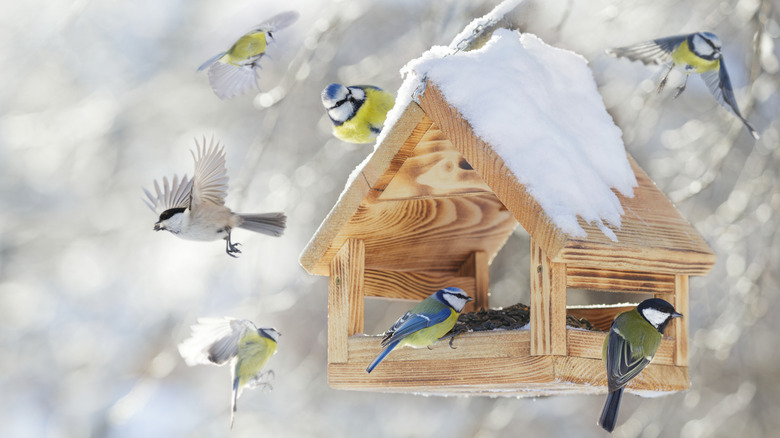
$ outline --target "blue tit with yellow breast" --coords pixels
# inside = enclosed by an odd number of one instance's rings
[[[607,431],[612,432],[615,426],[624,387],[628,382],[639,374],[652,360],[662,340],[662,334],[668,323],[674,318],[682,317],[671,304],[661,299],[653,298],[642,301],[636,308],[618,315],[613,322],[603,345],[602,358],[606,366],[608,389],[608,395],[598,423]]]
[[[251,89],[258,90],[257,75],[260,68],[259,61],[265,54],[268,43],[273,40],[273,33],[294,23],[300,15],[294,11],[285,11],[259,24],[238,39],[227,51],[219,53],[202,64],[197,71],[201,71],[209,67],[208,75],[210,84],[215,94],[221,99],[228,99],[243,94]]]
[[[633,61],[640,61],[646,64],[663,64],[669,67],[658,87],[659,92],[663,89],[672,69],[677,68],[682,70],[686,74],[685,81],[676,91],[675,97],[679,96],[685,89],[689,75],[693,73],[700,73],[708,88],[720,105],[730,111],[740,119],[753,137],[758,140],[759,135],[741,114],[733,90],[723,57],[721,42],[715,34],[707,32],[700,32],[691,34],[666,37],[644,42],[625,47],[615,48],[607,50],[608,54],[618,57],[624,57]]]
[[[369,373],[396,347],[409,346],[416,348],[426,347],[433,344],[452,329],[460,313],[465,305],[472,300],[463,290],[455,287],[448,287],[439,290],[419,303],[395,322],[389,330],[385,332],[381,345],[384,349],[365,370]]]
[[[353,143],[369,143],[374,141],[381,131],[388,112],[394,105],[394,97],[390,94],[375,86],[362,85],[346,87],[340,84],[334,83],[327,86],[321,94],[321,100],[333,124],[333,135],[343,141]]]
[[[270,357],[276,353],[278,340],[280,333],[272,328],[258,328],[250,321],[226,317],[224,318],[198,318],[198,324],[191,327],[191,336],[178,346],[179,352],[190,367],[199,364],[212,364],[220,366],[230,362],[232,366],[232,393],[230,426],[232,430],[237,400],[245,387],[270,386],[266,379],[274,376],[272,371],[262,372]]]

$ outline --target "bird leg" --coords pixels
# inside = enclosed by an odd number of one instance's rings
[[[678,87],[676,92],[674,96],[674,98],[676,98],[685,90],[687,83],[687,81],[689,76],[690,75],[686,74],[683,84],[679,87]]]
[[[674,64],[672,63],[661,81],[658,86],[657,91],[657,93],[660,93],[664,88],[668,79],[668,77],[674,67]]]
[[[234,245],[231,241],[231,232],[229,229],[228,232],[227,237],[225,237],[226,245],[226,252],[228,255],[232,257],[237,258],[236,254],[240,254],[241,252],[238,248],[239,245],[240,247],[240,243],[235,243]]]

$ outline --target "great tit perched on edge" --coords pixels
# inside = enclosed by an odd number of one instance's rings
[[[376,139],[382,128],[388,112],[394,105],[394,97],[390,94],[377,87],[366,85],[350,86],[346,87],[340,84],[334,83],[327,86],[321,94],[321,100],[333,124],[333,135],[343,141],[353,143],[370,143]]]
[[[191,327],[191,337],[182,342],[178,347],[180,353],[188,365],[209,364],[220,366],[230,361],[231,365],[232,394],[230,426],[232,430],[237,400],[245,387],[253,388],[257,386],[268,385],[263,378],[274,375],[272,371],[262,372],[270,357],[276,353],[278,339],[281,334],[272,328],[258,328],[250,321],[226,317],[224,318],[198,318],[198,324]]]
[[[684,316],[675,310],[671,304],[664,300],[656,298],[652,298],[643,301],[635,309],[619,314],[613,322],[604,343],[602,357],[606,367],[608,386],[608,395],[599,422],[604,429],[610,432],[614,430],[624,387],[629,381],[640,373],[652,360],[661,342],[664,330],[671,319]]]
[[[228,99],[243,94],[251,89],[258,90],[257,73],[260,68],[259,62],[265,53],[269,40],[273,40],[273,32],[289,26],[298,19],[299,15],[296,11],[285,11],[257,25],[251,30],[239,38],[227,51],[219,53],[206,61],[198,68],[199,72],[209,67],[208,75],[210,84],[215,94],[221,99]]]
[[[195,139],[197,155],[192,153],[195,164],[195,169],[192,180],[188,180],[186,174],[180,181],[176,174],[170,187],[167,178],[163,178],[163,191],[155,179],[154,183],[156,197],[144,188],[148,200],[143,201],[160,217],[154,225],[154,231],[166,230],[181,238],[190,240],[207,241],[222,239],[226,240],[226,253],[232,257],[241,252],[237,247],[239,243],[231,243],[231,230],[237,227],[276,237],[281,236],[286,226],[286,215],[280,212],[257,214],[236,214],[224,205],[227,194],[228,178],[225,163],[224,147],[212,138],[208,148],[204,136],[202,145]]]
[[[419,348],[430,346],[452,329],[465,304],[473,300],[463,290],[455,287],[449,287],[439,290],[419,303],[412,309],[397,320],[385,334],[380,345],[385,348],[366,369],[367,374],[371,372],[393,349],[400,346],[408,346]]]
[[[672,68],[678,67],[686,74],[684,83],[677,89],[675,97],[679,96],[685,89],[688,77],[692,73],[699,73],[718,103],[737,116],[743,123],[753,137],[758,141],[759,135],[741,114],[733,90],[721,51],[721,43],[717,36],[708,32],[700,32],[691,34],[666,37],[644,42],[625,47],[608,49],[606,53],[618,57],[624,57],[633,61],[640,61],[646,64],[662,64],[667,65],[668,69],[658,88],[659,93],[664,87]]]

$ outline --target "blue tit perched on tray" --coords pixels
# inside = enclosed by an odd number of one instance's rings
[[[721,106],[725,107],[739,118],[754,138],[758,139],[759,135],[741,114],[733,90],[723,57],[721,49],[721,43],[717,36],[708,32],[700,32],[691,34],[666,37],[640,43],[631,46],[609,49],[606,53],[618,57],[624,57],[633,61],[640,61],[646,64],[662,64],[667,65],[668,69],[658,88],[659,92],[664,88],[670,72],[676,67],[686,74],[684,83],[677,89],[675,97],[679,96],[685,89],[689,75],[693,73],[700,74],[710,91]]]
[[[346,87],[340,84],[334,83],[327,86],[321,94],[321,100],[333,124],[333,135],[343,141],[353,143],[369,143],[374,141],[380,133],[388,112],[394,106],[394,97],[390,94],[377,87],[365,85],[352,86]]]
[[[460,313],[465,305],[472,300],[463,290],[455,287],[449,287],[439,290],[419,303],[395,322],[389,330],[385,332],[381,345],[384,349],[365,370],[369,373],[396,347],[407,346],[418,348],[430,346],[452,329]]]
[[[287,11],[277,15],[256,26],[237,40],[227,51],[219,53],[202,64],[197,71],[201,71],[209,67],[208,75],[210,84],[215,94],[221,99],[229,99],[243,94],[252,89],[258,90],[257,73],[260,68],[259,61],[265,54],[268,42],[273,40],[273,33],[294,23],[300,15],[294,11]]]
[[[155,179],[154,183],[156,196],[143,189],[148,199],[143,201],[160,217],[154,225],[154,231],[166,230],[179,237],[188,240],[209,241],[221,239],[226,240],[226,253],[234,258],[240,251],[237,243],[233,244],[231,240],[232,229],[237,227],[276,237],[281,236],[286,226],[286,215],[280,212],[255,214],[236,214],[224,205],[228,186],[224,147],[212,139],[208,148],[204,137],[202,144],[195,140],[197,154],[191,152],[195,163],[195,169],[192,180],[188,180],[186,174],[180,181],[175,174],[170,185],[167,178],[163,178],[163,190]]]
[[[610,432],[614,430],[624,387],[630,380],[638,375],[652,360],[661,342],[664,330],[671,319],[684,316],[675,311],[674,307],[669,303],[661,299],[653,298],[641,302],[635,309],[619,314],[613,322],[604,343],[602,357],[606,367],[608,386],[608,395],[599,422],[604,429]]]
[[[211,364],[219,366],[231,362],[232,386],[231,413],[230,425],[232,429],[236,407],[236,402],[245,387],[253,388],[268,385],[266,378],[274,375],[272,371],[262,371],[272,355],[276,354],[278,338],[281,334],[272,328],[258,328],[250,321],[227,317],[223,318],[200,318],[197,325],[191,326],[191,337],[182,342],[178,347],[180,353],[190,367],[199,364]]]

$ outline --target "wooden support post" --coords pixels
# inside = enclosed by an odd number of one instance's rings
[[[566,265],[559,263],[552,263],[540,247],[532,238],[531,243],[531,263],[530,306],[531,355],[567,355],[566,330]]]
[[[363,332],[364,316],[364,296],[365,246],[363,240],[348,239],[330,263],[328,310],[328,363],[348,363],[348,337],[354,334]]]
[[[672,333],[675,339],[675,344],[674,361],[677,366],[688,366],[688,333],[689,321],[691,317],[689,306],[689,277],[686,275],[675,275],[675,292],[672,304],[677,312],[683,314],[683,318],[677,318],[673,321],[672,328]]]
[[[470,254],[459,269],[458,276],[474,278],[475,286],[473,298],[475,299],[467,305],[462,312],[473,312],[483,308],[487,309],[489,304],[489,271],[488,256],[485,251],[475,251]]]

